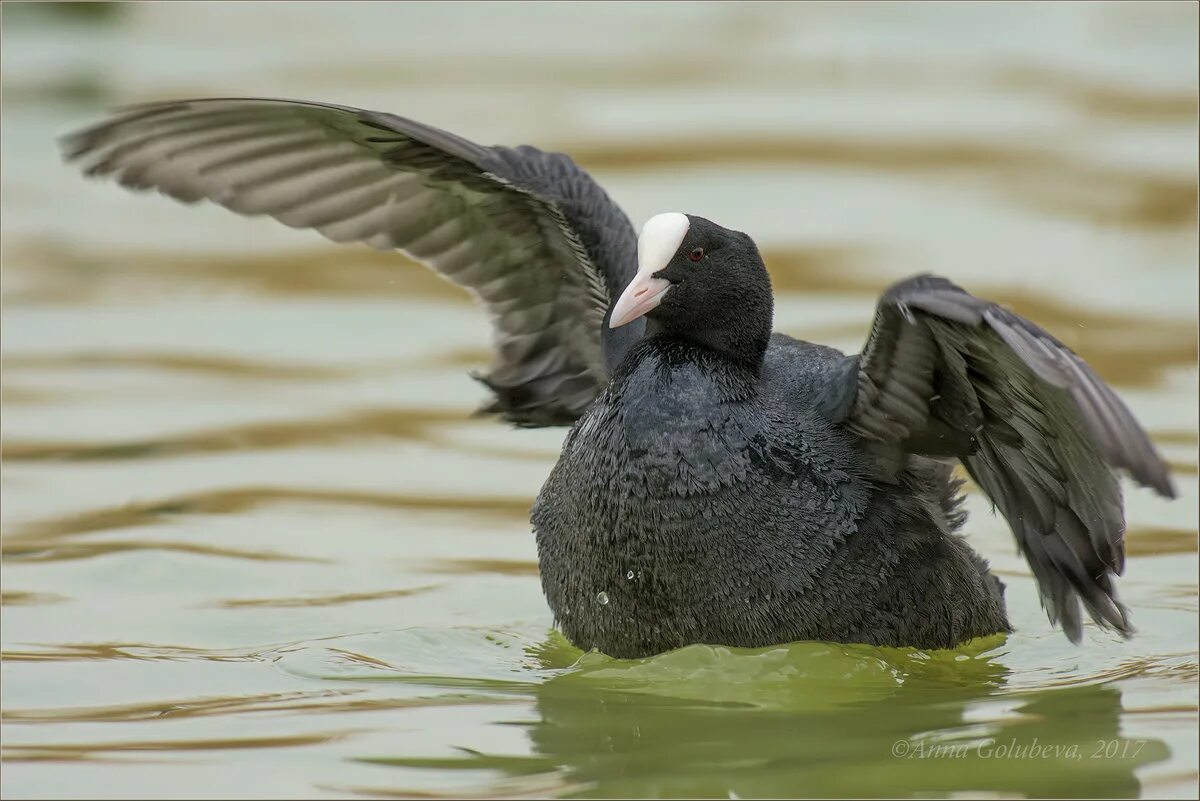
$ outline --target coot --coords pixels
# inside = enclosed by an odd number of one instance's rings
[[[154,189],[187,203],[209,200],[244,215],[264,215],[332,238],[406,253],[471,291],[492,317],[496,360],[480,379],[494,395],[487,410],[518,426],[571,425],[560,458],[532,508],[543,588],[558,625],[574,644],[620,657],[643,656],[697,642],[751,647],[807,639],[938,648],[1010,629],[1000,582],[957,532],[964,522],[957,461],[1004,515],[1033,571],[1048,618],[1079,642],[1082,607],[1097,624],[1129,636],[1133,628],[1113,585],[1124,564],[1124,516],[1116,469],[1165,496],[1174,496],[1167,468],[1127,408],[1078,356],[1033,323],[930,274],[901,281],[882,294],[865,348],[855,356],[773,332],[770,278],[752,238],[698,216],[671,212],[650,218],[639,238],[624,213],[568,156],[527,147],[483,147],[448,132],[393,115],[338,105],[271,99],[202,99],[140,105],[63,139],[64,157],[132,189]]]

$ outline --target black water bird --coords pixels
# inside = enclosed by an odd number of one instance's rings
[[[923,275],[900,282],[882,294],[865,349],[855,356],[773,332],[770,278],[752,238],[697,216],[671,213],[651,217],[638,237],[624,213],[570,157],[529,147],[483,147],[448,132],[389,114],[327,104],[268,99],[207,99],[140,105],[63,139],[64,157],[132,189],[154,189],[187,203],[209,200],[244,215],[266,215],[332,239],[405,252],[472,292],[494,321],[495,362],[480,379],[495,395],[488,410],[519,426],[571,425],[562,452],[533,509],[543,588],[558,624],[576,645],[623,657],[647,655],[693,643],[757,646],[807,639],[937,648],[1009,629],[1001,584],[957,532],[964,520],[952,464],[959,461],[1005,517],[1037,580],[1043,606],[1074,642],[1081,638],[1081,605],[1098,625],[1128,635],[1133,629],[1112,581],[1124,565],[1124,515],[1116,469],[1165,496],[1173,496],[1167,468],[1124,404],[1077,355],[1039,327],[938,277]]]

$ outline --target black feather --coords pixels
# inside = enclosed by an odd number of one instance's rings
[[[1074,642],[1081,637],[1079,602],[1097,623],[1127,635],[1132,631],[1126,610],[1117,599],[1112,577],[1124,568],[1123,509],[1114,469],[1126,469],[1134,479],[1168,497],[1174,496],[1165,465],[1126,407],[1079,357],[1036,325],[1006,310],[972,296],[945,279],[924,275],[899,283],[883,294],[857,376],[843,385],[854,397],[844,424],[866,439],[893,443],[916,455],[956,455],[1003,514],[1037,579],[1048,614]],[[933,353],[931,390],[922,398],[914,398],[912,375],[926,376]]]

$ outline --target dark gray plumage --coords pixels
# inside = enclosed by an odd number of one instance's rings
[[[626,283],[635,265],[636,238],[627,218],[592,179],[566,156],[531,148],[482,147],[445,131],[388,114],[335,105],[272,99],[204,99],[145,104],[63,139],[64,158],[79,161],[86,175],[111,177],[130,189],[155,189],[187,204],[207,200],[247,216],[268,215],[292,227],[314,229],[335,242],[363,242],[381,250],[402,250],[473,293],[492,316],[497,360],[482,379],[497,395],[490,409],[521,425],[555,425],[573,422],[607,380],[608,360],[615,363],[630,334],[614,332],[611,343],[599,338],[610,300]]]
[[[1124,404],[1078,356],[1041,328],[1000,307],[974,297],[943,278],[921,276],[893,286],[882,299],[867,346],[856,361],[855,387],[842,396],[854,400],[843,420],[850,431],[905,453],[956,456],[1004,515],[1039,583],[1051,620],[1060,620],[1072,641],[1081,638],[1079,599],[1096,622],[1129,633],[1126,609],[1116,600],[1111,578],[1124,567],[1124,519],[1120,489],[1110,467],[1126,469],[1135,480],[1167,497],[1174,495],[1165,466]]]
[[[1111,579],[1123,570],[1123,508],[1114,468],[1167,496],[1173,495],[1166,468],[1123,403],[1074,353],[1036,326],[939,278],[920,275],[884,293],[864,352],[852,357],[773,333],[770,279],[751,238],[697,217],[661,215],[682,240],[668,242],[663,264],[637,270],[639,244],[625,215],[569,157],[530,148],[481,147],[455,135],[392,115],[335,105],[264,99],[214,99],[139,106],[64,139],[65,157],[133,189],[153,188],[185,202],[210,200],[245,215],[265,214],[334,239],[404,251],[471,291],[493,317],[497,357],[484,381],[496,395],[490,410],[519,425],[575,424],[533,510],[544,589],[556,619],[573,642],[618,656],[644,655],[695,642],[751,646],[806,639],[948,648],[972,637],[1009,630],[1000,583],[960,537],[959,487],[947,459],[959,459],[1005,517],[1034,572],[1050,617],[1075,641],[1081,636],[1080,601],[1098,625],[1132,631]]]

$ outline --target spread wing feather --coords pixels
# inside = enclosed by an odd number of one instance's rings
[[[389,114],[333,105],[273,99],[208,99],[143,104],[63,139],[64,158],[79,162],[87,175],[108,177],[133,190],[155,189],[186,204],[207,200],[244,215],[267,215],[291,227],[313,229],[335,242],[362,242],[379,249],[402,251],[470,291],[492,316],[496,357],[488,374],[480,377],[497,395],[491,410],[523,425],[565,424],[575,419],[607,381],[604,320],[610,305],[635,270],[636,236],[626,217],[600,187],[567,157],[530,148],[483,147],[447,132]]]
[[[1076,642],[1081,636],[1080,602],[1096,623],[1128,635],[1132,631],[1125,607],[1117,599],[1113,579],[1124,567],[1124,514],[1115,468],[1126,471],[1135,481],[1171,498],[1174,494],[1166,466],[1125,405],[1082,359],[1040,327],[992,303],[974,297],[945,279],[924,274],[897,284],[883,295],[865,348],[844,380],[853,399],[840,402],[845,425],[860,437],[907,453],[957,457],[1006,519],[1037,580],[1047,614]]]

